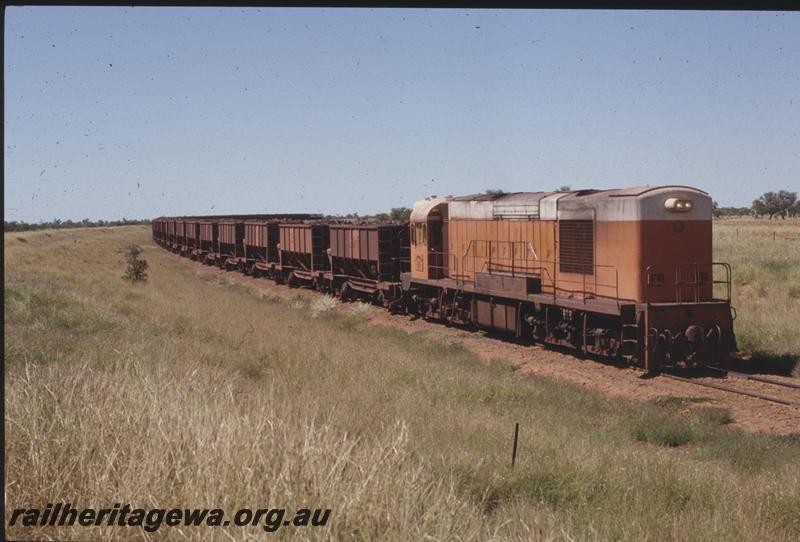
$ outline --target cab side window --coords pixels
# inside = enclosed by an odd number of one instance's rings
[[[415,224],[411,231],[412,235],[412,244],[418,246],[425,245],[427,241],[427,229],[426,224]]]

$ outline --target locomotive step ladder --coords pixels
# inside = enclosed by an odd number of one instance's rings
[[[620,352],[622,357],[626,362],[630,362],[635,357],[638,346],[638,332],[639,326],[636,324],[623,324],[622,327]]]
[[[636,309],[635,305],[622,305],[620,312],[622,323],[620,338],[621,339],[620,352],[622,359],[629,363],[635,358],[639,347],[639,323],[637,322]]]

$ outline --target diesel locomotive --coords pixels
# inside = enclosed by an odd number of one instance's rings
[[[267,277],[293,287],[306,286],[347,299],[364,298],[391,310],[433,320],[494,331],[499,335],[567,348],[580,353],[611,357],[656,373],[660,368],[723,362],[736,349],[731,302],[731,267],[712,258],[712,200],[705,192],[684,185],[603,190],[587,190],[429,197],[415,203],[408,223],[358,223],[324,220],[314,215],[258,215],[215,217],[161,217],[153,221],[153,239],[165,248],[212,265]]]

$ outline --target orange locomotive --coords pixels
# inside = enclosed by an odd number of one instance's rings
[[[723,361],[736,347],[730,298],[730,266],[712,261],[712,200],[706,193],[690,187],[668,186],[604,190],[522,193],[437,198],[433,196],[415,204],[411,218],[411,271],[400,276],[408,309],[424,317],[477,326],[595,354],[618,357],[653,372],[664,366],[689,365]]]

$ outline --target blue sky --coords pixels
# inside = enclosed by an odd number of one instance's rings
[[[560,186],[604,188],[649,184],[688,184],[708,191],[723,205],[747,205],[766,189],[800,189],[800,13],[338,9],[282,9],[8,7],[5,22],[5,220],[109,219],[178,214],[297,211],[373,213],[407,205],[430,194],[467,194],[495,187],[511,191],[553,190]]]

